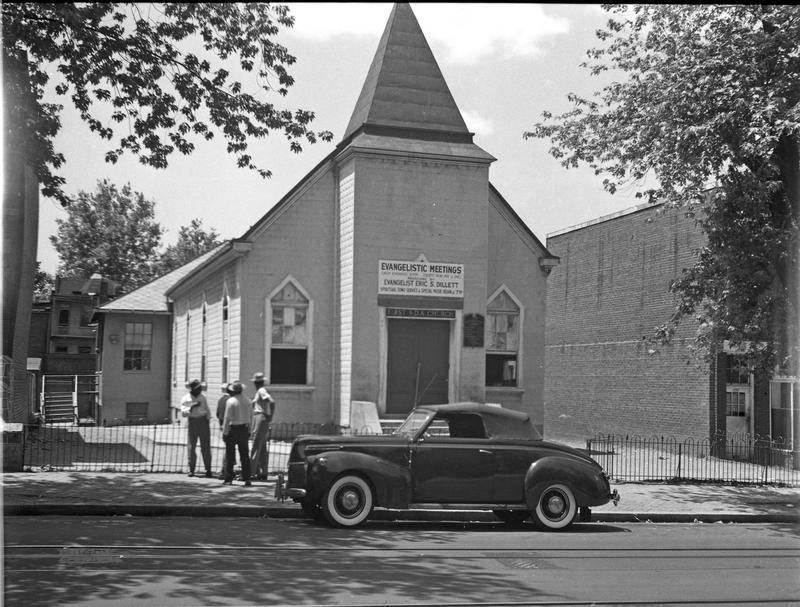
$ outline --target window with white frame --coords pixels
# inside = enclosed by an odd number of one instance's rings
[[[288,282],[271,297],[270,301],[272,322],[271,326],[270,379],[271,384],[307,384],[307,369],[309,342],[309,300],[294,283]]]
[[[201,381],[205,381],[206,377],[207,342],[207,306],[204,301],[202,308],[201,333],[201,366],[200,377]]]
[[[748,399],[750,379],[750,370],[744,357],[731,354],[726,354],[726,415],[729,417],[746,417],[748,410]]]
[[[172,357],[172,372],[171,376],[172,378],[173,386],[177,386],[177,375],[178,353],[177,355],[178,347],[178,323],[176,319],[173,323]]]
[[[126,322],[125,327],[124,358],[123,370],[128,371],[151,371],[152,340],[152,323],[140,322]]]
[[[221,377],[224,382],[228,382],[229,354],[229,350],[230,346],[229,341],[229,298],[227,294],[225,294],[222,304],[222,372]]]
[[[520,338],[520,307],[506,290],[502,290],[492,298],[488,305],[485,326],[486,370],[486,385],[491,387],[498,386],[514,387],[518,386],[518,373]]]
[[[185,336],[184,343],[185,341],[184,360],[184,381],[187,382],[189,381],[189,371],[190,349],[190,315],[187,311],[185,326]]]

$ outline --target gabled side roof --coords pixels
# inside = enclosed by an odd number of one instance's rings
[[[166,293],[171,287],[194,270],[213,258],[226,247],[228,243],[224,243],[182,266],[125,295],[111,301],[100,307],[95,313],[134,312],[169,313]]]
[[[513,208],[505,199],[495,186],[490,181],[489,185],[490,195],[494,194],[497,200],[500,201],[504,208],[518,224],[528,238],[544,252],[543,258],[556,260],[560,258],[551,254],[546,247],[530,229],[526,223],[522,219],[514,210]]]

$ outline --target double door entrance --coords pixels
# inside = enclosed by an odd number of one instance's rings
[[[387,375],[386,414],[393,415],[406,414],[418,405],[448,403],[449,379],[450,321],[444,320],[396,318],[388,318],[387,323]]]

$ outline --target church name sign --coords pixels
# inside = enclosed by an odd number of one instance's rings
[[[378,295],[403,295],[464,298],[464,264],[431,262],[422,259],[414,261],[379,260],[378,274],[379,278]]]

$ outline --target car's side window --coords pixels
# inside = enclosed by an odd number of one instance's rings
[[[444,417],[439,417],[435,418],[426,431],[426,438],[434,440],[461,439],[486,439],[487,435],[482,417],[474,414],[457,414]]]

